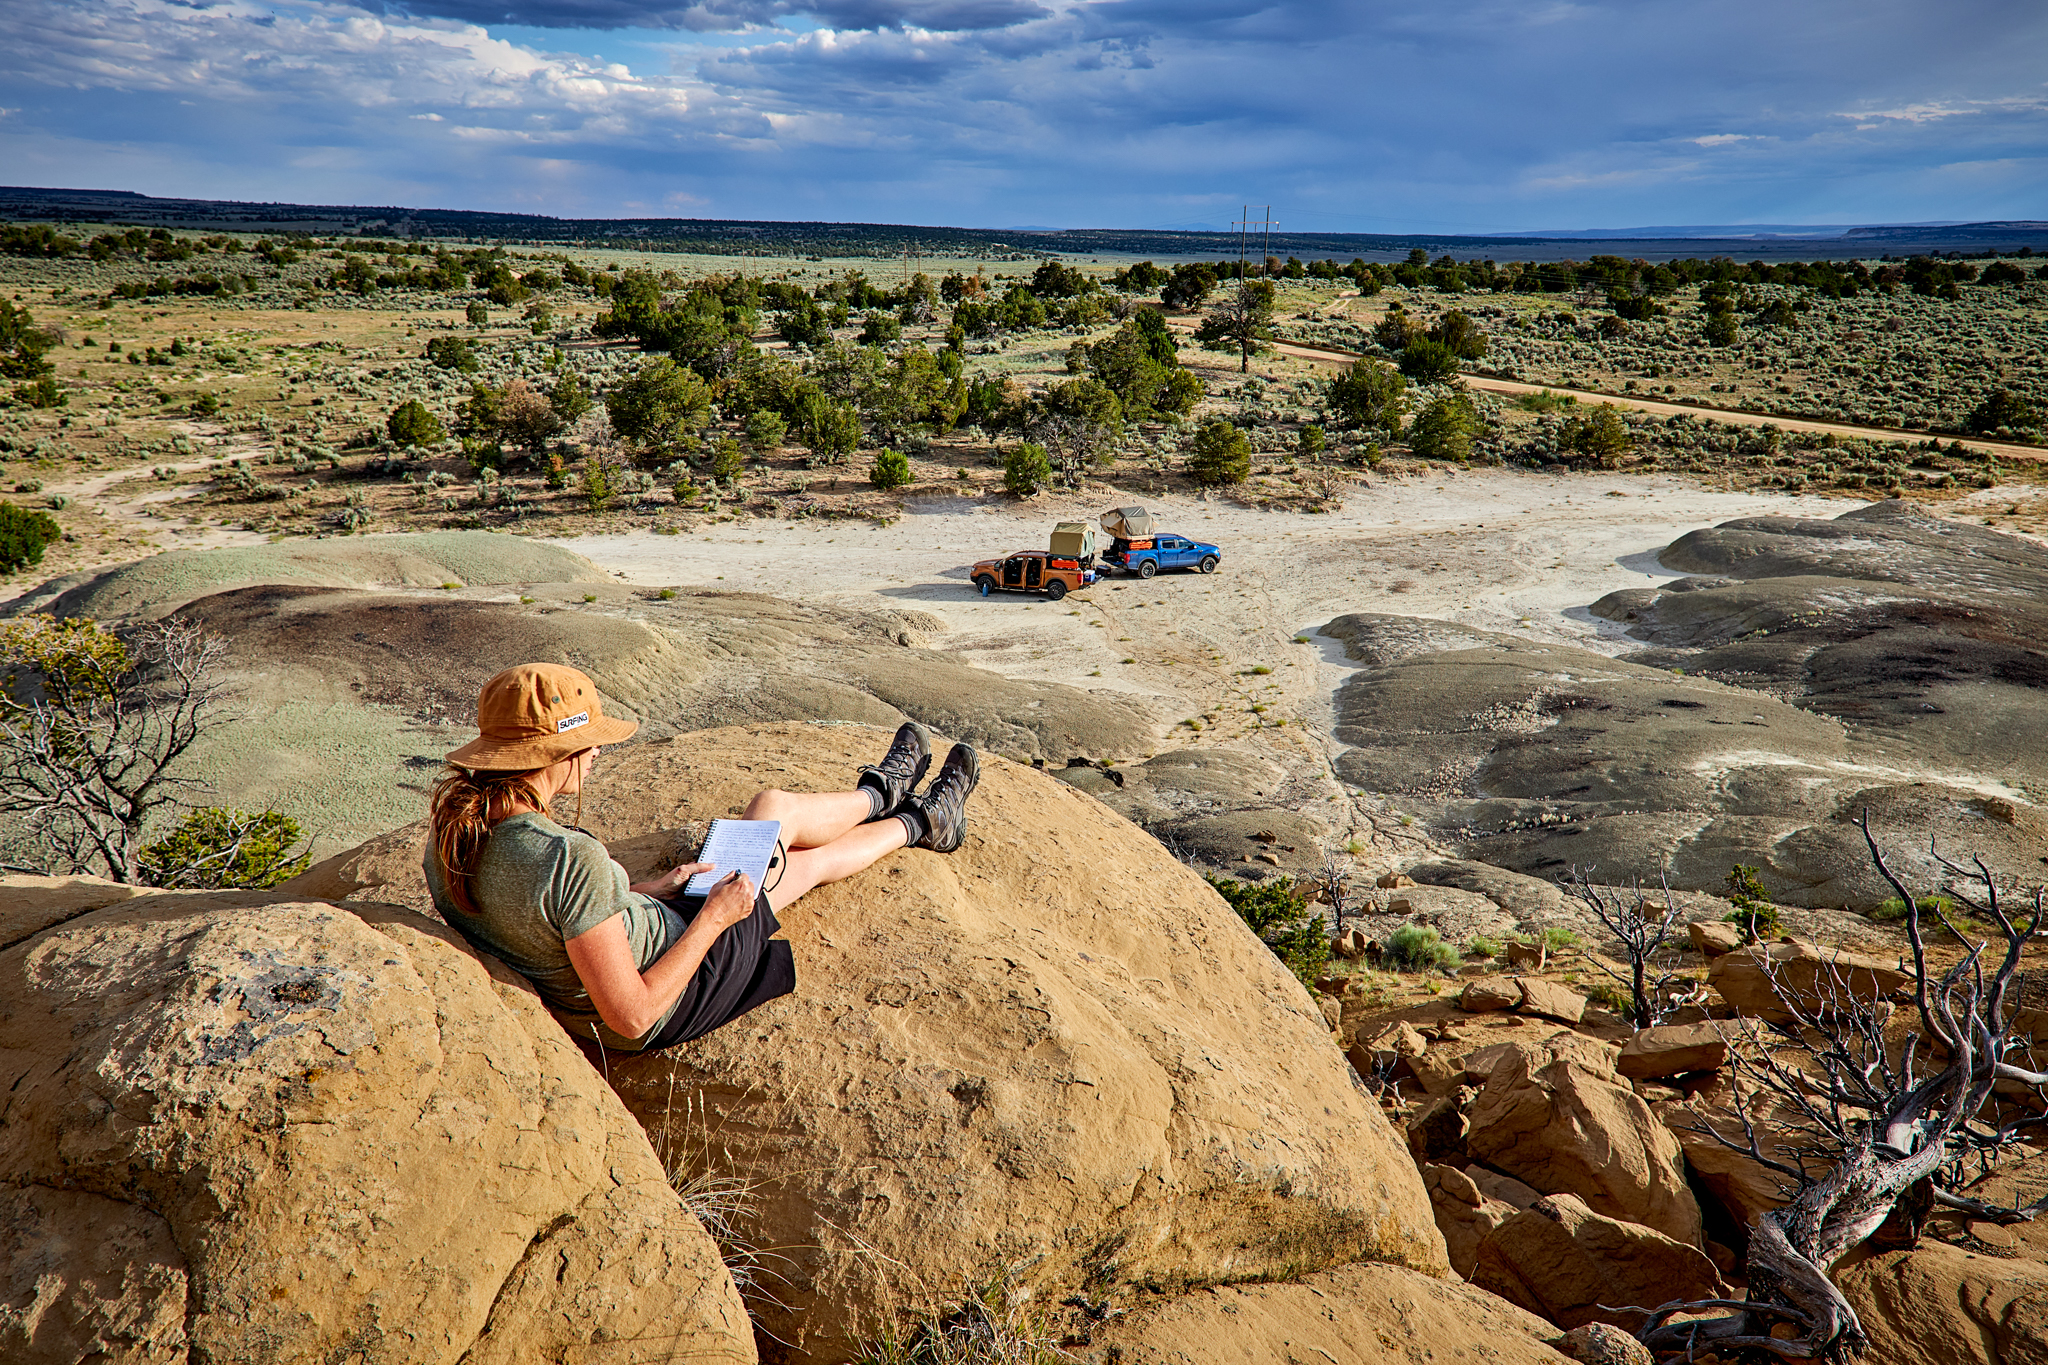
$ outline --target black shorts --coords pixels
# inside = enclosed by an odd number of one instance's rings
[[[771,938],[781,927],[765,893],[758,893],[754,913],[728,928],[716,939],[664,1025],[644,1050],[649,1052],[699,1038],[771,1000],[794,992],[796,982],[793,954],[789,943]],[[666,902],[688,922],[694,920],[705,899],[695,896]]]

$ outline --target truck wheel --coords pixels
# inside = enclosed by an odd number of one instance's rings
[[[1137,569],[1138,575],[1143,579],[1151,579],[1157,571],[1156,561],[1149,559],[1141,561]]]
[[[985,597],[990,595],[996,586],[995,580],[990,576],[984,575],[973,580],[980,594]]]
[[[1218,566],[1218,558],[1212,555],[1202,557],[1199,566],[1200,572],[1204,574],[1212,574]]]
[[[1046,583],[1045,590],[1047,597],[1053,601],[1059,601],[1067,594],[1068,586],[1064,580],[1055,578]]]

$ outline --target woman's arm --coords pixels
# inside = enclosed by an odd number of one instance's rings
[[[622,1037],[639,1039],[672,1007],[695,974],[712,944],[724,931],[754,913],[755,891],[750,878],[737,872],[717,883],[684,934],[643,973],[637,967],[625,929],[623,915],[612,915],[588,931],[564,941],[568,956],[603,1023]]]

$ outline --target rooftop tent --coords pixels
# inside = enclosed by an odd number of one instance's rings
[[[1155,523],[1151,514],[1141,507],[1132,507],[1114,509],[1101,517],[1101,526],[1114,538],[1126,540],[1140,539],[1153,536],[1155,532]]]
[[[1097,530],[1086,522],[1061,522],[1056,525],[1050,538],[1049,549],[1054,554],[1084,558],[1092,556],[1096,553]]]

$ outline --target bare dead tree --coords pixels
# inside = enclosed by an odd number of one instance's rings
[[[2019,1119],[2002,1118],[1992,1104],[1994,1086],[2003,1081],[2033,1088],[2036,1100],[2048,1100],[2048,1073],[2014,1063],[2027,1041],[2012,1036],[2008,999],[2026,939],[2042,923],[2043,891],[2037,888],[2024,915],[2014,918],[1990,869],[1979,859],[1967,868],[1934,853],[1947,873],[1943,893],[2000,931],[2004,950],[1981,940],[1936,978],[1928,967],[1921,922],[1923,906],[1968,946],[1941,901],[1916,899],[1887,865],[1866,821],[1861,823],[1874,865],[1906,903],[1917,1026],[1900,1040],[1887,1037],[1887,1019],[1865,982],[1831,964],[1811,983],[1772,978],[1790,1022],[1742,1021],[1732,1041],[1734,1133],[1708,1123],[1698,1130],[1785,1178],[1789,1204],[1760,1216],[1750,1238],[1747,1299],[1668,1303],[1648,1312],[1638,1338],[1664,1360],[1706,1350],[1832,1363],[1857,1360],[1869,1342],[1851,1304],[1829,1278],[1829,1269],[1878,1230],[1909,1190],[1928,1189],[1933,1202],[2001,1222],[2030,1221],[2045,1205],[2001,1208],[1962,1195],[1959,1186],[2017,1146],[2021,1132],[2042,1122],[2041,1105]],[[1757,1110],[1759,1100],[1772,1101],[1778,1137],[1768,1140]],[[1730,1308],[1729,1315],[1674,1322],[1676,1314]],[[1778,1324],[1791,1324],[1797,1335],[1772,1337]]]
[[[1667,882],[1659,878],[1663,904],[1659,911],[1638,882],[1624,888],[1592,882],[1593,868],[1573,870],[1558,882],[1561,890],[1591,913],[1621,945],[1627,968],[1626,977],[1590,953],[1589,960],[1604,974],[1628,990],[1630,1003],[1625,1016],[1638,1028],[1650,1028],[1669,1013],[1684,993],[1676,988],[1685,980],[1676,960],[1677,939],[1674,932],[1680,923],[1680,913]]]
[[[118,636],[89,619],[33,616],[0,627],[0,661],[8,670],[0,707],[0,811],[24,816],[31,836],[47,851],[56,870],[94,872],[122,882],[141,882],[142,833],[153,816],[202,784],[172,771],[201,737],[225,721],[221,706],[229,692],[219,673],[228,647],[226,640],[178,617],[142,625]]]

